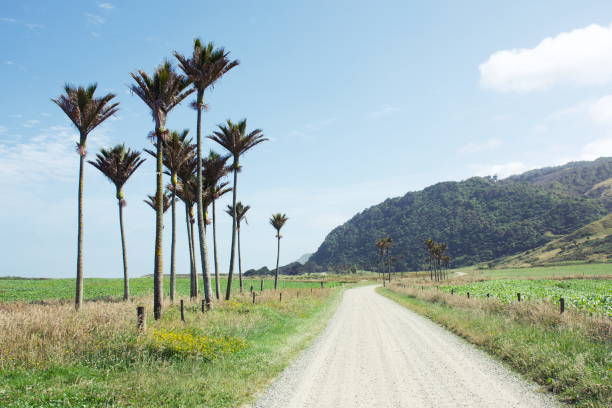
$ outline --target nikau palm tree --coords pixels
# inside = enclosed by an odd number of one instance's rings
[[[115,98],[115,94],[109,93],[101,97],[94,96],[97,86],[95,83],[86,87],[76,87],[66,84],[64,88],[65,93],[52,101],[59,106],[73,123],[79,132],[79,140],[77,144],[77,151],[80,157],[79,167],[78,212],[77,255],[76,280],[75,307],[79,309],[83,301],[83,201],[84,179],[84,162],[86,154],[86,147],[88,135],[98,126],[118,111],[118,103],[111,101]]]
[[[186,139],[190,130],[186,129],[181,132],[175,131],[170,131],[168,136],[164,143],[163,159],[163,163],[167,170],[165,173],[170,176],[172,188],[168,188],[172,195],[171,206],[172,210],[171,253],[170,282],[170,299],[174,302],[176,287],[176,205],[176,189],[178,181],[177,177],[177,173],[186,162],[192,159],[194,152],[194,147],[191,143],[191,139]],[[145,148],[145,151],[156,158],[156,153]]]
[[[126,204],[124,197],[123,187],[127,181],[131,176],[146,159],[140,158],[140,152],[136,151],[132,151],[123,144],[121,144],[109,149],[103,149],[98,153],[95,161],[87,161],[92,165],[102,172],[115,186],[116,190],[116,197],[118,201],[120,230],[124,275],[124,300],[128,300],[129,296],[129,285],[127,257],[123,218],[123,208]]]
[[[171,195],[167,193],[163,193],[163,213],[167,212],[167,211],[171,206]],[[142,201],[144,202],[155,211],[157,210],[156,201],[156,195],[147,195],[147,199],[146,199]]]
[[[231,169],[227,164],[230,155],[222,156],[212,150],[209,155],[201,161],[204,169],[204,173],[212,195],[212,217],[213,239],[213,253],[215,280],[215,296],[219,301],[220,297],[220,281],[217,251],[216,226],[216,208],[215,204],[217,199],[231,190],[231,188],[226,188],[228,183],[224,182],[220,184],[220,180],[228,174]]]
[[[240,157],[255,146],[267,140],[260,129],[256,129],[248,133],[246,129],[247,123],[246,118],[236,123],[229,120],[224,124],[218,125],[219,130],[214,132],[209,138],[224,147],[233,157],[233,162],[231,166],[233,173],[233,192],[232,207],[236,210],[237,196],[237,175],[240,169]],[[237,220],[235,211],[234,210],[232,226],[232,232],[230,260],[225,300],[229,300],[231,296],[231,289],[235,258],[236,242]]]
[[[222,48],[215,48],[212,42],[204,46],[200,39],[195,39],[192,55],[187,57],[177,52],[173,53],[179,62],[179,66],[192,83],[196,92],[196,100],[194,106],[197,112],[197,121],[196,125],[197,133],[197,149],[196,153],[197,161],[197,218],[200,247],[200,252],[203,271],[205,304],[209,310],[212,306],[212,294],[208,261],[208,251],[206,243],[204,219],[204,211],[202,199],[203,193],[202,166],[202,113],[205,107],[204,96],[206,89],[212,86],[227,72],[238,65],[238,61],[229,59],[229,53]]]
[[[269,221],[270,223],[276,231],[277,245],[277,257],[275,275],[274,288],[276,291],[278,284],[279,263],[280,249],[280,239],[283,237],[279,234],[282,228],[288,219],[285,214],[277,213],[273,214]]]
[[[244,292],[243,291],[242,271],[241,256],[241,238],[240,240],[241,222],[243,221],[248,224],[248,222],[246,218],[246,214],[250,208],[250,206],[244,206],[241,202],[237,202],[235,211],[237,224],[237,233],[238,255],[238,261],[239,281],[240,293]],[[229,204],[225,212],[231,216],[233,216],[234,212],[234,208]]]
[[[170,63],[166,61],[156,68],[153,77],[141,70],[130,74],[136,83],[130,86],[131,91],[135,94],[150,108],[155,127],[152,135],[156,143],[156,228],[154,266],[154,318],[157,320],[161,318],[163,299],[163,190],[163,151],[164,141],[168,135],[166,128],[166,120],[169,112],[192,93],[193,89],[187,89],[190,83],[189,79],[177,73]]]

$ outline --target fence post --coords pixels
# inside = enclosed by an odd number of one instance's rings
[[[467,297],[469,300],[470,296],[470,294],[468,291],[467,293]]]
[[[205,313],[206,311],[206,306],[205,299],[202,299],[201,305],[201,309],[202,313]]]
[[[560,314],[563,314],[565,310],[565,302],[564,298],[560,298]]]
[[[454,295],[454,289],[451,289],[451,295]]]
[[[261,279],[260,284],[260,291],[263,291],[264,285],[264,281],[265,280]]]
[[[252,292],[252,303],[255,304],[255,300],[256,294],[255,292]]]
[[[521,294],[519,293],[517,293],[517,298],[519,303],[521,300]]]
[[[490,296],[489,292],[488,294],[487,292],[486,297],[489,298]]]
[[[180,307],[181,321],[185,322],[184,313],[184,301],[182,298],[180,301]]]
[[[324,283],[322,280],[320,283],[321,290],[323,288],[324,284]]]
[[[279,302],[282,302],[282,292],[279,292]]]
[[[253,291],[253,285],[251,285],[250,288],[250,293],[254,292]]]
[[[140,331],[143,332],[146,330],[145,310],[145,306],[138,306],[137,309],[137,326]]]

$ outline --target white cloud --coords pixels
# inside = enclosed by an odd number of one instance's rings
[[[479,67],[481,77],[480,82],[483,87],[500,91],[523,91],[542,90],[558,84],[599,85],[608,83],[612,81],[612,26],[602,26],[594,24],[583,28],[561,33],[554,37],[546,38],[533,48],[503,50],[495,52],[483,63]]]
[[[369,113],[368,117],[375,119],[388,116],[393,114],[394,113],[399,111],[399,108],[392,106],[388,105],[384,105],[378,109]]]
[[[486,165],[480,164],[474,164],[469,166],[474,172],[478,176],[491,176],[495,175],[500,178],[504,178],[515,174],[519,174],[531,169],[539,167],[540,166],[529,166],[522,162],[518,161],[506,162],[508,163]]]
[[[3,64],[8,65],[14,65],[14,62],[10,60],[7,60],[3,62],[5,63]]]
[[[596,123],[612,123],[612,95],[606,95],[596,100],[589,104],[587,109],[587,113],[590,119]]]
[[[458,149],[458,153],[461,154],[478,153],[480,152],[493,150],[499,147],[502,143],[500,139],[496,138],[490,138],[482,142],[470,142],[463,146]]]
[[[106,10],[111,10],[115,8],[115,6],[114,5],[110,3],[104,2],[105,3],[100,3],[99,2],[98,7]]]
[[[4,17],[0,18],[0,22],[16,23],[17,21],[17,20],[13,18],[9,18]]]
[[[40,24],[32,23],[26,23],[25,25],[28,29],[33,30],[41,29],[45,28],[45,26]]]
[[[40,120],[32,119],[33,120],[28,120],[24,122],[23,127],[30,128],[40,123]]]
[[[606,137],[591,142],[585,145],[582,149],[580,159],[585,160],[592,160],[596,159],[600,157],[612,157],[612,137]]]
[[[84,15],[89,23],[95,25],[101,25],[105,23],[105,18],[101,16],[94,14],[88,13],[84,13]]]

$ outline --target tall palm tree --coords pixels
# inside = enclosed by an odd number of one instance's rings
[[[212,308],[212,294],[208,261],[208,251],[206,243],[204,219],[204,212],[202,198],[203,192],[202,167],[202,113],[205,107],[204,98],[205,91],[212,86],[225,74],[233,68],[239,65],[238,60],[229,60],[229,53],[223,48],[215,48],[213,43],[203,44],[200,39],[195,39],[192,54],[189,58],[175,51],[174,56],[178,59],[180,67],[193,84],[196,94],[196,99],[194,106],[197,112],[197,150],[196,154],[198,162],[197,175],[197,217],[200,247],[200,252],[205,285],[204,292],[207,308]]]
[[[171,252],[170,283],[170,298],[173,302],[175,297],[176,277],[176,263],[175,259],[176,247],[176,189],[178,181],[177,172],[187,161],[191,160],[194,154],[194,145],[191,144],[191,139],[186,139],[190,130],[186,129],[181,132],[175,131],[170,131],[167,139],[164,143],[163,159],[163,163],[167,170],[164,172],[171,177],[171,186],[174,188],[168,188],[172,195],[171,205],[172,211]],[[155,157],[156,153],[145,148],[146,152]]]
[[[193,89],[188,89],[190,83],[189,79],[177,73],[172,66],[170,62],[166,61],[156,68],[153,77],[141,70],[130,74],[136,83],[130,86],[131,91],[135,94],[150,108],[155,127],[152,135],[156,143],[156,228],[154,266],[154,318],[157,320],[161,318],[163,299],[163,260],[162,256],[163,250],[163,176],[163,151],[164,141],[168,135],[166,128],[166,120],[169,112],[192,93]]]
[[[246,214],[251,207],[249,206],[244,206],[241,202],[237,202],[235,211],[237,224],[237,233],[238,255],[238,263],[239,279],[240,293],[244,292],[243,291],[242,271],[241,256],[241,240],[240,240],[241,222],[243,221],[248,224],[248,222],[246,218]],[[234,212],[234,208],[229,204],[225,212],[231,216],[233,216]]]
[[[241,168],[239,160],[242,155],[255,146],[267,140],[260,129],[256,129],[248,133],[246,129],[247,125],[246,118],[236,123],[228,119],[226,123],[218,125],[219,130],[207,137],[216,142],[226,149],[233,157],[233,162],[231,166],[233,173],[233,193],[232,206],[235,210],[237,201],[237,174]],[[226,294],[226,300],[230,300],[235,257],[236,243],[237,219],[234,211],[232,226],[231,252]]]
[[[211,150],[208,156],[202,160],[202,163],[207,182],[212,193],[212,216],[213,238],[213,251],[215,282],[215,297],[220,300],[220,281],[217,251],[216,228],[216,209],[215,202],[220,197],[231,190],[231,188],[225,188],[228,183],[220,183],[220,180],[228,174],[231,169],[227,164],[230,155],[222,156]]]
[[[115,186],[116,190],[116,197],[118,201],[120,229],[124,275],[124,300],[128,300],[129,296],[129,284],[126,245],[123,218],[123,208],[126,204],[124,197],[123,187],[127,181],[131,176],[146,159],[140,157],[140,152],[131,150],[121,143],[110,149],[102,149],[97,155],[95,161],[87,161],[92,165],[102,172]]]
[[[64,87],[65,93],[56,98],[51,100],[60,107],[72,122],[79,132],[79,140],[76,145],[79,156],[78,217],[77,252],[75,307],[78,310],[82,304],[83,298],[83,201],[84,179],[84,162],[86,154],[86,147],[88,135],[98,126],[118,111],[118,103],[113,101],[115,94],[109,93],[101,97],[96,97],[95,92],[98,85],[94,83],[86,87],[81,86],[75,87],[66,83]]]
[[[277,256],[275,276],[274,287],[276,291],[278,284],[279,263],[280,249],[280,239],[283,237],[279,234],[282,228],[288,219],[285,214],[277,213],[272,215],[270,219],[270,223],[277,232],[276,236],[277,240]]]

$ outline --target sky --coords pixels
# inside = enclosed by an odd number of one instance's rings
[[[248,119],[249,129],[260,128],[270,140],[249,151],[241,161],[238,200],[252,207],[242,230],[243,270],[275,265],[276,256],[275,232],[267,221],[272,213],[285,212],[289,218],[282,235],[281,265],[317,249],[329,232],[362,210],[387,199],[443,181],[460,180],[477,175],[506,176],[539,167],[612,155],[612,2],[608,1],[367,1],[153,1],[25,1],[0,3],[0,189],[4,193],[0,215],[0,276],[74,277],[76,252],[78,157],[74,148],[76,133],[66,116],[49,100],[60,95],[64,83],[98,83],[99,92],[114,92],[121,106],[118,114],[91,133],[88,143],[88,160],[101,148],[123,143],[136,150],[152,147],[146,136],[154,126],[146,106],[128,90],[131,72],[140,69],[150,72],[174,51],[189,53],[195,36],[224,47],[241,63],[206,94],[205,135],[227,119]],[[86,277],[122,277],[117,207],[114,186],[89,164],[85,176],[85,208],[84,257]],[[149,158],[125,186],[125,218],[129,267],[132,277],[153,272],[154,213],[142,200],[155,189],[154,162]],[[227,272],[232,219],[221,211],[229,202],[229,196],[218,201],[218,239],[222,274]],[[169,114],[169,129],[195,129],[195,112],[185,102]],[[177,272],[188,273],[186,234],[179,203]],[[169,269],[170,215],[165,226],[165,272]],[[206,139],[205,149],[223,150]]]

